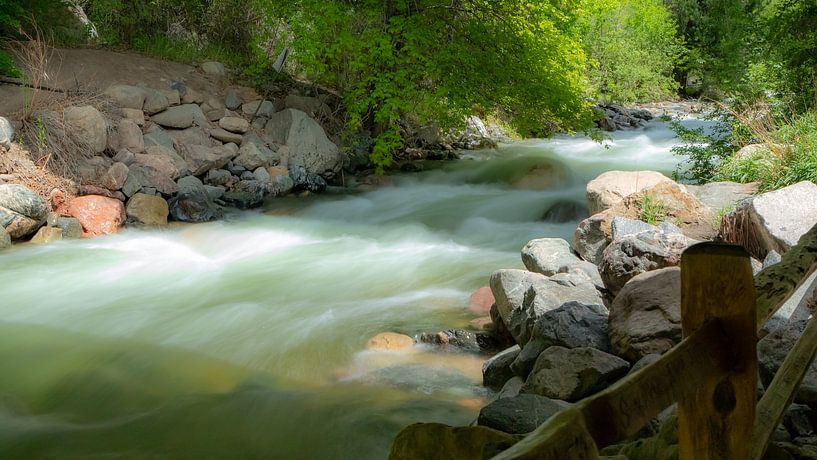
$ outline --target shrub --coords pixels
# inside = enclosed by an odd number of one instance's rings
[[[629,102],[657,100],[675,95],[678,86],[673,77],[673,70],[683,50],[680,40],[676,37],[676,26],[671,15],[660,0],[602,0],[588,3],[588,13],[584,25],[584,48],[590,60],[589,73],[590,80],[599,97],[609,101]]]
[[[652,225],[656,225],[664,221],[667,217],[669,213],[668,206],[662,201],[658,199],[651,193],[645,193],[636,204],[640,214],[639,216],[640,220]]]

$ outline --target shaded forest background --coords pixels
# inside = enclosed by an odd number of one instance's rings
[[[408,129],[433,123],[443,129],[457,127],[467,115],[476,114],[503,124],[520,136],[546,136],[554,133],[588,130],[599,115],[594,109],[598,102],[630,104],[684,97],[705,98],[722,103],[723,130],[716,134],[680,130],[689,143],[679,151],[690,156],[689,180],[761,180],[767,189],[804,179],[817,180],[817,118],[814,114],[817,84],[817,3],[793,0],[379,0],[81,0],[0,0],[0,32],[6,51],[0,51],[0,74],[26,78],[14,60],[14,43],[41,34],[57,46],[91,46],[138,51],[153,56],[189,63],[211,59],[223,61],[259,88],[290,77],[308,81],[336,92],[343,99],[346,138],[365,132],[373,139],[370,157],[378,166],[389,166],[393,153],[403,147]],[[769,147],[747,156],[735,155],[742,146],[759,142]],[[282,50],[292,51],[283,73],[272,69]],[[91,22],[83,24],[75,13],[81,9]]]

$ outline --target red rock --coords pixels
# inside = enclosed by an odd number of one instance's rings
[[[476,290],[471,296],[469,300],[469,309],[476,314],[480,316],[489,316],[490,314],[491,306],[495,303],[495,299],[490,287],[485,286]]]
[[[116,233],[126,220],[126,216],[124,204],[120,201],[116,199],[97,195],[86,195],[74,199],[68,204],[67,211],[69,215],[78,219],[83,227],[83,237],[89,237]]]

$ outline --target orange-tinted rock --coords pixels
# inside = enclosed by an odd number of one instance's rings
[[[485,286],[476,290],[471,296],[469,300],[469,309],[476,314],[480,316],[486,316],[490,314],[491,307],[495,302],[494,296],[489,286]]]
[[[390,332],[383,332],[370,339],[367,344],[367,349],[380,350],[391,350],[389,351],[408,349],[414,345],[414,340],[410,337],[406,335]]]
[[[86,195],[71,200],[67,207],[67,213],[71,216],[77,218],[80,222],[83,228],[83,237],[89,237],[116,233],[125,221],[126,217],[125,208],[123,203],[117,199],[96,195]]]
[[[49,200],[53,211],[58,214],[64,216],[68,216],[68,205],[65,193],[61,190],[55,189],[50,192],[49,196]]]
[[[491,331],[494,329],[494,325],[493,321],[489,315],[470,320],[471,327],[477,330],[482,331]]]

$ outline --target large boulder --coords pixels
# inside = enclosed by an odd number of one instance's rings
[[[553,346],[561,346],[567,348],[589,347],[609,352],[610,348],[608,333],[608,312],[602,305],[584,304],[571,301],[556,309],[547,312],[536,318],[529,340],[510,366],[513,374],[525,377],[529,374],[542,351]]]
[[[269,100],[258,100],[245,103],[241,106],[241,110],[244,115],[248,117],[259,117],[270,118],[277,111],[275,105]]]
[[[768,387],[786,357],[796,342],[802,335],[808,320],[790,322],[784,327],[770,333],[758,342],[758,364],[760,379],[764,387]],[[817,362],[813,362],[807,371],[805,376],[797,391],[794,401],[808,405],[812,407],[817,407]]]
[[[169,149],[175,149],[174,139],[163,129],[157,125],[151,124],[146,130],[145,134],[143,136],[144,143],[146,150],[154,146],[160,146]]]
[[[0,117],[0,147],[7,149],[10,149],[14,136],[14,129],[10,121],[4,117]]]
[[[74,199],[69,202],[67,209],[69,215],[79,220],[84,230],[83,236],[97,236],[116,233],[126,220],[125,208],[122,202],[116,199],[97,195],[85,195]]]
[[[639,274],[661,268],[680,265],[682,251],[695,242],[682,234],[672,231],[667,231],[665,227],[639,233],[634,235],[627,235],[613,241],[604,251],[602,260],[599,266],[601,277],[607,289],[615,296],[629,280]]]
[[[12,184],[1,184],[0,189],[0,225],[11,238],[22,238],[35,232],[46,220],[48,212],[48,205],[35,193],[22,185]]]
[[[146,95],[143,109],[147,114],[152,115],[164,111],[171,105],[165,93],[151,88],[144,88],[145,95]]]
[[[453,427],[436,423],[417,423],[404,428],[396,437],[391,447],[388,460],[447,459],[453,460],[484,459],[491,458],[514,445],[519,439],[513,435],[482,426]]]
[[[67,126],[68,133],[71,138],[80,145],[85,146],[93,153],[101,153],[107,148],[107,124],[105,119],[101,113],[95,108],[91,106],[73,106],[65,109],[64,114],[64,119]]]
[[[588,203],[591,214],[595,214],[610,208],[623,201],[626,197],[652,187],[662,182],[673,182],[671,179],[658,172],[652,171],[609,171],[602,174],[588,183],[586,189]]]
[[[239,117],[231,117],[222,117],[218,123],[220,128],[231,132],[243,134],[249,130],[250,126],[248,121],[243,118]]]
[[[604,250],[612,240],[611,234],[612,226],[612,222],[615,215],[613,211],[608,209],[608,210],[595,214],[587,218],[580,222],[575,231],[573,239],[573,247],[582,259],[597,265],[601,262]]]
[[[629,368],[628,362],[616,356],[591,348],[586,347],[570,349],[562,347],[550,347],[540,355],[522,390],[525,393],[532,393],[555,399],[573,402],[593,394],[605,388],[626,374]]]
[[[232,151],[224,147],[210,147],[202,145],[183,145],[181,151],[181,156],[186,160],[190,173],[195,176],[201,175],[212,169],[221,169],[231,160],[234,155]]]
[[[204,222],[214,220],[221,216],[221,211],[213,202],[203,184],[199,179],[193,176],[187,176],[177,180],[178,194],[169,200],[169,211],[172,218],[179,221],[190,222]]]
[[[117,123],[115,135],[110,136],[111,147],[113,151],[118,151],[121,149],[126,149],[134,153],[141,153],[145,151],[145,144],[143,134],[140,127],[133,121],[123,118]]]
[[[698,198],[701,202],[712,210],[717,214],[726,211],[734,209],[740,202],[757,194],[758,188],[758,183],[751,183],[747,184],[732,182],[713,182],[700,185],[686,185],[686,188]]]
[[[560,273],[578,273],[586,276],[601,290],[605,289],[596,265],[581,259],[573,252],[566,240],[556,238],[543,238],[529,241],[521,252],[522,260],[526,268],[530,271],[550,276]]]
[[[308,173],[318,174],[326,178],[330,178],[340,171],[343,162],[343,158],[337,146],[328,139],[322,127],[305,113],[294,109],[289,109],[273,114],[265,128],[267,136],[271,143],[275,143],[287,146],[289,151],[288,161],[290,166],[299,165],[304,167]]]
[[[597,305],[603,308],[604,302],[601,295],[592,282],[586,276],[575,273],[560,273],[550,277],[522,270],[500,270],[491,275],[490,286],[495,298],[498,311],[503,321],[518,344],[524,346],[528,341],[537,318],[550,311],[558,308],[569,302],[575,302],[587,305]]]
[[[134,163],[129,167],[127,178],[122,188],[122,192],[126,197],[130,197],[147,188],[151,188],[165,195],[171,195],[177,192],[177,188],[176,184],[167,172],[146,164]],[[151,157],[149,154],[144,156]]]
[[[743,206],[724,218],[721,232],[725,240],[743,245],[756,258],[763,260],[769,252],[773,250],[779,253],[784,253],[797,243],[801,236],[817,223],[817,185],[809,181],[804,181],[775,191],[762,194],[744,202]]]
[[[143,110],[144,103],[147,95],[144,89],[139,87],[127,85],[121,85],[117,84],[112,86],[105,90],[104,95],[112,100],[118,107],[130,109]]]
[[[610,339],[613,351],[617,355],[631,362],[635,362],[648,355],[655,353],[662,354],[680,342],[682,336],[680,306],[681,286],[680,267],[669,267],[640,274],[628,281],[611,305],[609,316]]]
[[[525,434],[531,432],[554,415],[569,406],[568,403],[533,394],[520,394],[513,397],[498,399],[483,407],[479,414],[477,424],[499,430],[503,432],[514,434]]]
[[[169,212],[169,208],[167,202],[159,196],[137,193],[129,199],[126,207],[126,211],[128,222],[149,226],[162,226],[167,225],[167,220]]]
[[[155,156],[170,161],[175,168],[177,173],[173,179],[190,174],[188,163],[183,157],[177,153],[175,149],[157,145],[156,146],[147,147],[145,154]],[[135,155],[133,161],[137,161]],[[171,174],[169,175],[173,176],[175,175]]]
[[[490,388],[494,390],[499,390],[509,380],[515,375],[510,367],[511,363],[516,359],[520,352],[520,347],[516,345],[498,353],[484,363],[482,370],[483,374],[483,386]]]
[[[54,242],[59,241],[63,239],[62,232],[62,228],[52,227],[41,227],[38,231],[32,238],[30,242],[34,244],[48,244]],[[2,244],[0,242],[0,247]]]
[[[279,160],[278,155],[264,145],[256,142],[247,142],[241,146],[238,152],[238,156],[234,159],[233,163],[247,170],[252,171],[259,167],[266,166],[271,166]]]

